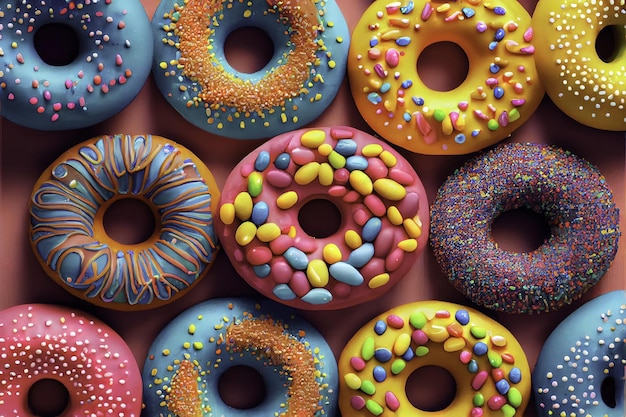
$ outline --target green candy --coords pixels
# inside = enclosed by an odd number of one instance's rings
[[[369,399],[370,400],[367,400],[365,405],[366,407],[373,415],[378,416],[382,414],[384,410],[382,406],[373,400]]]

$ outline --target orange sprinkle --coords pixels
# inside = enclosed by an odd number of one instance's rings
[[[168,410],[178,417],[203,417],[203,412],[201,404],[202,402],[198,385],[198,372],[195,366],[188,360],[183,360],[180,364],[179,368],[172,378],[168,395],[166,399]]]

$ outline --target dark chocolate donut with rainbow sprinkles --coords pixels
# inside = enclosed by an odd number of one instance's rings
[[[149,19],[140,0],[77,0],[57,1],[35,0],[10,0],[0,3],[0,115],[18,124],[41,130],[59,130],[76,129],[94,125],[111,117],[127,106],[138,94],[150,73],[153,49]]]
[[[626,290],[616,290],[598,296],[587,302],[573,312],[554,328],[542,348],[532,375],[537,415],[543,417],[560,417],[595,416],[620,417],[624,415],[625,404],[626,338]]]
[[[119,310],[136,310],[158,307],[181,297],[207,273],[219,249],[213,226],[213,213],[219,199],[219,191],[211,173],[201,160],[186,148],[166,138],[149,135],[120,135],[94,137],[78,144],[57,158],[41,176],[35,185],[30,203],[30,237],[33,251],[49,276],[71,293],[96,305]],[[153,232],[145,241],[134,244],[123,243],[108,234],[104,222],[105,213],[115,203],[124,199],[133,199],[144,203],[152,212],[156,223]]]
[[[162,0],[152,19],[155,41],[155,53],[153,71],[158,88],[171,106],[190,123],[213,134],[240,139],[254,139],[267,138],[301,127],[317,118],[333,101],[345,76],[350,33],[346,22],[335,0],[250,0],[246,1],[226,0],[209,1],[199,0]],[[225,46],[228,37],[232,32],[245,27],[253,27],[261,30],[271,39],[274,51],[268,63],[258,71],[247,73],[235,69],[227,60]]]
[[[530,398],[531,376],[528,361],[521,346],[512,333],[499,323],[476,310],[452,303],[441,301],[428,300],[409,303],[392,308],[369,321],[348,341],[339,358],[340,386],[339,406],[343,416],[358,417],[384,416],[389,417],[505,417],[522,416]],[[441,409],[424,410],[410,402],[407,392],[410,377],[419,369],[428,366],[442,368],[453,377],[456,387],[454,398]]]
[[[191,307],[172,320],[158,335],[150,347],[143,371],[145,416],[224,416],[233,417],[256,416],[300,417],[336,417],[338,379],[337,366],[332,350],[318,331],[290,309],[270,301],[244,298],[216,298]],[[239,408],[222,397],[218,389],[219,379],[235,367],[251,368],[260,374],[266,394],[260,403],[250,408]]]
[[[619,213],[606,179],[593,164],[559,147],[540,144],[507,143],[477,156],[455,171],[440,188],[431,210],[431,246],[436,259],[452,285],[476,303],[495,310],[516,313],[534,313],[555,310],[579,298],[603,276],[615,258],[620,234]],[[491,234],[492,223],[502,213],[517,209],[528,209],[542,215],[550,228],[550,236],[535,250],[519,253],[501,248]]]
[[[253,151],[235,166],[225,183],[220,201],[216,228],[221,245],[239,274],[252,286],[265,295],[279,302],[302,309],[338,309],[362,303],[382,295],[403,278],[415,263],[427,245],[428,227],[428,201],[423,185],[411,164],[389,145],[366,133],[350,127],[337,126],[296,130],[271,139]],[[307,226],[306,213],[314,210],[314,227]]]

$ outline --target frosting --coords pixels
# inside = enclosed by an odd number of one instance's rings
[[[225,183],[216,224],[220,241],[236,270],[250,284],[265,295],[285,304],[304,309],[336,309],[361,303],[383,294],[402,278],[416,261],[427,243],[428,227],[428,203],[423,185],[409,162],[389,146],[366,133],[349,127],[332,127],[297,130],[275,137],[253,151],[234,168]],[[299,220],[299,213],[310,203],[319,200],[329,202],[340,211],[340,225],[326,236],[310,235]],[[324,223],[331,223],[334,219],[328,217]]]
[[[219,200],[219,191],[210,172],[199,159],[181,145],[162,137],[147,135],[113,135],[93,138],[77,145],[59,157],[41,176],[34,188],[30,206],[31,222],[30,228],[31,244],[36,256],[51,278],[72,293],[97,305],[118,309],[139,309],[155,307],[176,299],[203,277],[210,267],[219,247],[214,234],[212,208]],[[153,210],[158,226],[150,238],[136,245],[126,245],[115,241],[104,231],[103,216],[109,206],[122,198],[134,198],[147,203]]]
[[[619,236],[619,213],[605,179],[592,164],[561,148],[537,144],[503,144],[471,160],[452,174],[440,188],[431,210],[431,246],[436,259],[455,288],[477,303],[491,309],[516,313],[529,313],[555,310],[579,298],[602,277],[616,256]],[[501,249],[491,235],[491,224],[501,213],[517,208],[527,208],[544,216],[551,229],[551,236],[539,247],[533,251],[518,253]]]
[[[34,417],[27,404],[28,393],[38,381],[51,379],[59,382],[68,391],[69,401],[63,415],[105,415],[113,417],[139,417],[141,412],[141,400],[142,386],[140,370],[130,349],[118,334],[105,324],[87,314],[64,307],[39,304],[13,306],[0,312],[0,365],[2,369],[2,383],[0,387],[0,408],[4,417]]]
[[[150,73],[153,48],[151,43],[149,19],[139,0],[79,0],[56,2],[41,0],[9,0],[0,5],[0,93],[1,115],[18,124],[43,130],[56,130],[75,129],[93,125],[109,118],[126,107],[139,92]],[[51,25],[60,25],[71,30],[77,41],[77,56],[69,63],[58,65],[46,62],[36,50],[35,39],[39,31]]]
[[[538,1],[533,16],[533,24],[536,28],[536,36],[543,41],[537,44],[536,55],[537,70],[546,87],[547,94],[559,109],[578,122],[593,128],[616,131],[626,130],[626,119],[625,115],[626,91],[623,80],[626,74],[626,69],[623,63],[624,50],[622,46],[624,35],[623,27],[626,22],[621,2],[602,0],[592,2],[551,0]],[[596,49],[596,41],[602,30],[610,28],[615,30],[615,40],[617,47],[613,55],[604,61],[599,55]]]
[[[190,308],[170,322],[159,334],[150,348],[143,370],[145,411],[147,415],[176,416],[223,415],[236,417],[253,415],[331,417],[336,416],[337,370],[334,355],[322,336],[309,324],[294,315],[290,310],[270,302],[241,298],[221,298],[204,302]],[[260,373],[266,386],[267,395],[261,403],[250,409],[239,409],[226,403],[217,390],[217,382],[228,370],[239,366],[249,367]]]
[[[544,344],[533,372],[533,388],[535,392],[535,403],[538,416],[604,416],[617,417],[623,415],[625,386],[626,352],[624,342],[626,338],[626,291],[620,290],[603,294],[584,304],[573,312],[554,329]],[[614,391],[606,394],[603,393],[606,381],[612,381]]]
[[[349,28],[335,0],[284,1],[280,0],[252,0],[247,2],[228,0],[210,2],[195,0],[178,1],[164,0],[158,7],[153,19],[156,42],[156,50],[153,70],[158,87],[168,102],[188,121],[200,128],[212,133],[238,139],[254,139],[270,137],[303,126],[318,117],[332,102],[344,78],[349,40]],[[231,31],[247,26],[260,28],[270,37],[274,46],[274,55],[264,68],[251,74],[238,72],[228,62],[224,53],[224,44]]]
[[[476,310],[447,302],[435,301],[419,301],[396,307],[374,318],[357,331],[344,348],[339,358],[340,388],[339,406],[342,414],[352,416],[456,416],[479,417],[485,416],[510,417],[523,414],[530,396],[531,379],[529,366],[525,355],[517,340],[506,328]],[[444,368],[453,376],[457,386],[456,397],[443,410],[425,411],[412,405],[406,393],[407,380],[417,369],[428,365]]]
[[[495,2],[485,2],[481,0],[466,0],[454,2],[436,2],[428,0],[374,1],[364,13],[353,32],[348,61],[348,71],[352,93],[359,111],[367,123],[386,140],[413,152],[428,154],[461,154],[470,153],[506,138],[532,115],[544,95],[544,88],[536,72],[534,61],[534,38],[530,15],[517,1],[499,0]],[[416,70],[418,59],[426,48],[440,42],[451,42],[457,45],[468,55],[469,69],[466,79],[456,88],[450,91],[438,91],[427,86]]]

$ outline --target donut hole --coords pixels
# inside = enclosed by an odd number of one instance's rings
[[[405,389],[409,402],[416,408],[423,411],[430,412],[441,411],[448,407],[453,401],[456,395],[457,384],[454,378],[448,370],[442,367],[435,365],[425,365],[413,371],[407,380]]]
[[[621,41],[620,33],[624,33],[624,28],[616,25],[608,25],[601,29],[596,39],[595,48],[599,58],[606,63],[609,63],[614,61],[618,55],[621,46],[623,41]]]
[[[117,242],[128,245],[138,244],[146,241],[155,233],[156,225],[154,214],[146,203],[141,200],[134,198],[122,198],[112,203],[106,210],[103,217],[103,226],[108,236]]]
[[[453,90],[460,86],[468,76],[469,70],[469,60],[466,53],[458,44],[448,41],[440,41],[432,44],[426,47],[421,53],[418,58],[417,65],[417,73],[424,84],[429,88],[436,91],[444,92]]]
[[[298,214],[298,221],[302,230],[310,236],[316,238],[325,238],[334,234],[339,230],[342,218],[340,211],[335,204],[328,200],[320,199],[313,199],[303,205]]]
[[[59,381],[52,379],[41,379],[33,384],[28,393],[27,398],[27,402],[30,413],[34,416],[39,417],[56,417],[63,414],[69,404],[69,392],[65,386]]]
[[[218,392],[223,402],[229,406],[238,409],[251,409],[260,405],[266,396],[266,387],[262,376],[257,370],[251,367],[242,365],[237,365],[226,370],[220,377],[218,381]]]
[[[603,401],[608,407],[613,408],[617,407],[617,387],[615,381],[613,377],[607,377],[602,381],[601,388],[601,397]]]
[[[242,27],[232,31],[226,38],[224,46],[224,55],[228,63],[237,71],[242,73],[251,74],[259,71],[265,67],[270,61],[274,53],[274,46],[272,41],[266,32],[261,29],[254,27]]]
[[[34,35],[34,46],[35,50],[39,56],[46,64],[54,66],[64,66],[69,64],[76,60],[79,54],[79,39],[76,33],[70,26],[60,23],[51,23],[43,26],[36,31]]]
[[[528,208],[516,208],[504,212],[495,218],[491,226],[491,236],[498,245],[500,249],[517,253],[532,252],[544,244],[551,234],[550,227],[544,216]]]

